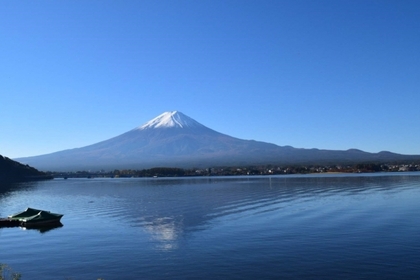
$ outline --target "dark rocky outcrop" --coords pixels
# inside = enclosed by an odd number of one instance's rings
[[[39,171],[36,169],[28,165],[24,165],[18,162],[2,156],[0,155],[0,183],[12,182],[16,182],[29,181],[39,180],[52,179],[52,177],[43,172]]]

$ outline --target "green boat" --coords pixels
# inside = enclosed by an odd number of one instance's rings
[[[13,214],[13,215],[8,216],[8,219],[11,220],[19,221],[22,219],[30,217],[36,215],[43,210],[36,209],[32,208],[27,208],[27,209],[21,212]]]
[[[41,210],[32,208],[27,208],[25,211],[14,214],[9,216],[8,219],[14,221],[19,221],[23,226],[36,225],[40,225],[55,224],[60,223],[60,219],[64,216],[62,214],[52,213],[48,211]]]

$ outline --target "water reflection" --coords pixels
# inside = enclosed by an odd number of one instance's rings
[[[0,182],[0,199],[3,196],[7,195],[9,193],[18,188],[20,184],[18,183],[10,183]]]
[[[154,240],[158,241],[158,247],[162,249],[172,249],[178,247],[177,243],[181,237],[213,226],[218,223],[246,219],[253,217],[258,218],[274,214],[282,216],[291,215],[306,211],[317,211],[322,210],[322,205],[339,209],[353,202],[362,201],[368,197],[379,196],[383,198],[389,198],[403,189],[419,184],[420,176],[339,176],[335,177],[323,176],[302,176],[298,177],[216,178],[185,180],[173,179],[132,182],[137,185],[136,196],[132,194],[130,199],[124,201],[124,208],[128,206],[136,210],[127,212],[121,211],[131,222],[131,226],[144,228]]]
[[[178,221],[174,220],[173,217],[164,217],[160,218],[151,219],[150,221],[143,224],[144,229],[148,232],[155,241],[159,241],[158,242],[157,248],[164,250],[171,250],[177,248],[177,240],[180,234],[182,234],[181,229],[182,231],[182,226],[177,224]]]
[[[418,220],[420,189],[420,173],[411,175],[366,175],[245,177],[158,179],[90,179],[53,180],[0,195],[0,211],[6,215],[29,206],[48,209],[65,214],[65,227],[22,231],[11,229],[0,230],[0,257],[12,265],[14,260],[25,269],[25,279],[65,279],[76,274],[79,279],[92,279],[104,275],[106,279],[224,279],[228,278],[247,279],[361,279],[373,279],[371,272],[376,273],[376,278],[413,279],[418,276],[420,224]],[[25,241],[33,246],[15,246]]]
[[[36,181],[30,182],[32,181],[28,182],[16,182],[14,183],[0,182],[0,195],[6,194],[10,192],[17,191],[24,189],[29,189],[33,187],[34,187],[40,183],[42,184],[43,181]]]
[[[281,218],[311,211],[322,214],[323,207],[340,209],[351,203],[374,197],[390,199],[405,189],[419,186],[420,173],[405,175],[346,175],[323,176],[317,175],[295,176],[232,177],[133,179],[54,180],[38,183],[14,185],[3,187],[0,202],[8,204],[11,212],[26,206],[45,207],[64,214],[79,226],[85,224],[89,227],[95,227],[95,217],[98,224],[109,223],[119,223],[123,227],[136,227],[144,229],[160,249],[168,250],[177,248],[179,240],[196,232],[211,228],[222,223],[231,223],[239,220],[265,218],[275,215]],[[37,230],[40,232],[47,232],[55,228]],[[0,213],[6,216],[11,213],[1,213],[6,208],[2,208]]]
[[[38,225],[27,226],[19,227],[23,230],[30,230],[37,231],[42,234],[43,234],[50,231],[63,227],[63,224],[60,222],[56,223],[47,225],[42,225],[36,226]]]

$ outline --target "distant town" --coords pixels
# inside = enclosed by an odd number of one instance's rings
[[[243,167],[234,167],[196,168],[187,169],[164,167],[158,167],[149,169],[137,170],[128,169],[108,171],[88,171],[66,172],[49,172],[50,175],[56,178],[93,178],[97,177],[108,178],[152,177],[180,177],[203,176],[226,176],[261,175],[277,175],[300,174],[333,173],[363,173],[386,172],[405,172],[420,171],[420,163],[404,164],[386,164],[364,163],[363,164],[347,165],[309,166],[275,166],[271,165]]]

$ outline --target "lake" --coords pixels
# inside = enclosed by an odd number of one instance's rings
[[[48,230],[39,230],[19,228],[0,228],[0,263],[6,263],[21,274],[24,279],[203,279],[420,279],[420,173],[344,174],[245,177],[228,177],[93,179],[59,179],[6,186],[0,194],[0,218],[31,207],[64,214],[61,227]]]

